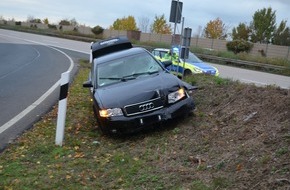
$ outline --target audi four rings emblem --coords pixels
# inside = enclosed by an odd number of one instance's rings
[[[143,104],[139,106],[139,110],[143,112],[146,111],[150,110],[154,108],[154,104],[152,102],[150,103]]]

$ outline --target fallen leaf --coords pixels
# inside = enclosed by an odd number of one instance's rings
[[[238,164],[236,170],[237,168],[237,172],[238,171],[242,170],[242,164]]]
[[[189,160],[194,163],[199,163],[199,159],[193,156],[189,156]]]
[[[71,176],[70,175],[66,175],[66,179],[71,179]]]
[[[84,153],[76,153],[74,157],[75,158],[83,158],[85,156]]]

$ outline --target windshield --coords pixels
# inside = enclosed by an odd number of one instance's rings
[[[188,59],[187,57],[186,62],[198,63],[202,63],[203,61],[200,60],[194,53],[190,52],[189,51]],[[169,60],[171,59],[171,54],[168,49],[168,52],[162,51],[160,51],[160,55],[157,55],[157,49],[153,54],[156,56],[158,56],[164,59]],[[177,51],[175,50],[173,54],[177,56],[175,57],[173,55],[173,58],[178,58],[179,57],[179,53],[178,49]],[[183,62],[183,59],[182,60]]]
[[[164,70],[161,66],[152,56],[147,53],[141,53],[143,54],[138,54],[131,56],[129,56],[118,59],[108,62],[100,64],[97,65],[96,72],[97,73],[96,78],[97,82],[96,80],[98,86],[104,86],[109,85],[114,83],[123,82],[130,80],[133,80],[140,77],[145,76],[151,75],[158,72]]]
[[[191,52],[189,52],[188,59],[187,57],[186,62],[189,62],[198,63],[202,62],[196,55]]]

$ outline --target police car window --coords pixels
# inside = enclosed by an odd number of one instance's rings
[[[189,52],[189,56],[187,60],[194,62],[202,62],[199,58],[194,55],[193,53]]]
[[[165,52],[161,51],[160,54],[161,58],[163,58],[167,52]]]

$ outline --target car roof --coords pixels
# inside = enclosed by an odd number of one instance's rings
[[[168,52],[170,50],[166,48],[156,48],[153,50],[158,51],[164,51]]]
[[[121,36],[117,37],[111,38],[92,43],[91,47],[92,53],[92,57],[93,59],[115,52],[123,50],[132,48],[133,47],[131,43],[126,36]]]

